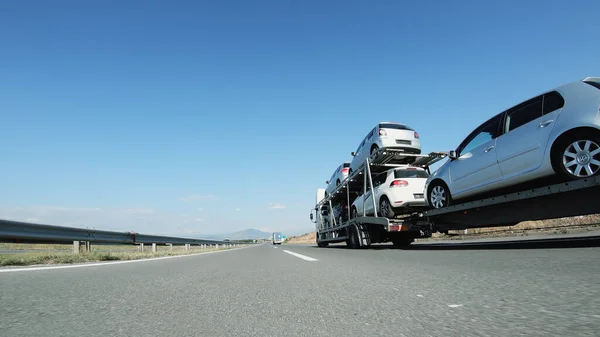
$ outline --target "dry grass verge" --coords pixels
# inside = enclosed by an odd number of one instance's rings
[[[194,247],[187,251],[182,247],[174,247],[172,251],[164,249],[156,252],[147,251],[141,252],[134,251],[128,252],[111,252],[93,251],[89,253],[81,253],[76,255],[71,252],[56,252],[52,253],[46,252],[33,252],[9,254],[0,254],[0,266],[13,266],[59,264],[66,264],[92,262],[123,260],[133,260],[158,257],[181,255],[186,255],[219,250],[227,250],[235,247],[211,248],[207,248],[203,249]]]

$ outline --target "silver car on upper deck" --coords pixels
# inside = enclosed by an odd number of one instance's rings
[[[446,207],[458,200],[479,195],[545,177],[556,175],[568,179],[573,179],[589,177],[600,173],[600,77],[589,77],[582,80],[566,84],[525,101],[496,115],[479,126],[464,139],[456,149],[449,152],[448,160],[437,171],[430,175],[425,185],[426,201],[431,208]]]
[[[349,169],[349,173],[351,174],[360,168],[365,162],[367,158],[380,149],[396,149],[408,154],[421,154],[421,148],[419,135],[414,129],[402,123],[390,122],[380,122],[378,125],[371,129],[359,145],[356,151],[351,153],[353,157]],[[416,157],[407,157],[407,163],[415,162]]]

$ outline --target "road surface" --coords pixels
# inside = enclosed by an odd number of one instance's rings
[[[139,262],[45,270],[0,272],[1,297],[0,326],[4,336],[371,336],[596,336],[600,327],[600,248],[508,249],[428,249],[422,245],[417,249],[399,250],[384,246],[368,250],[265,244],[246,248],[209,254]]]

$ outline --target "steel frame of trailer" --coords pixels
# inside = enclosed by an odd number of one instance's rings
[[[482,199],[462,203],[439,209],[432,209],[424,212],[419,216],[430,223],[432,229],[439,231],[486,227],[511,226],[524,221],[533,221],[594,214],[600,213],[600,176],[572,180]]]

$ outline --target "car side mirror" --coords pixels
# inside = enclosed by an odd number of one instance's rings
[[[451,160],[457,159],[458,158],[457,153],[455,150],[450,150],[448,156]]]
[[[329,179],[328,181],[325,182],[328,186],[330,183]]]
[[[351,156],[354,156],[352,157],[356,156],[356,153],[355,152],[351,152]]]
[[[311,213],[310,216],[310,217],[311,222],[314,218],[313,213]]]

